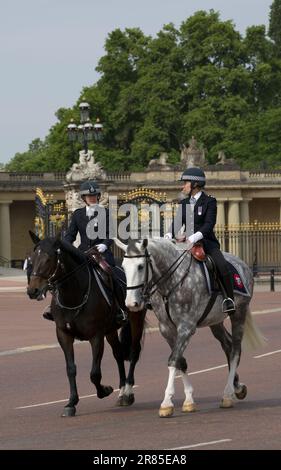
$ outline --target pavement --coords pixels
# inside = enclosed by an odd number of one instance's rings
[[[24,291],[26,290],[27,280],[25,272],[23,270],[12,268],[6,268],[0,267],[0,292],[13,292]],[[255,278],[254,292],[271,292],[270,277],[269,275],[263,275]],[[274,292],[281,292],[281,279],[280,275],[275,277]]]

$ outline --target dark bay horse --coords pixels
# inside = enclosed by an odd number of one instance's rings
[[[33,269],[27,292],[31,299],[42,300],[49,288],[53,294],[51,308],[55,320],[57,339],[64,353],[68,378],[70,387],[70,398],[64,409],[62,416],[74,416],[79,399],[76,382],[76,367],[74,359],[74,339],[89,340],[92,350],[92,368],[90,374],[90,379],[96,388],[98,398],[104,398],[113,392],[113,387],[101,384],[101,362],[104,350],[104,338],[105,336],[112,349],[113,354],[118,366],[120,385],[120,390],[117,405],[122,406],[131,405],[134,401],[134,395],[133,391],[135,366],[139,358],[145,317],[145,309],[140,315],[129,313],[129,323],[122,327],[119,339],[115,308],[110,306],[102,294],[99,284],[86,255],[70,244],[57,238],[47,238],[40,240],[34,233],[30,232],[31,237],[35,245],[32,260]],[[124,359],[130,361],[129,371],[126,378]]]
[[[247,387],[239,381],[237,370],[240,359],[242,338],[246,340],[249,346],[256,347],[264,345],[264,339],[254,323],[249,306],[253,292],[253,276],[251,270],[241,259],[228,253],[224,253],[226,259],[236,267],[247,289],[247,295],[235,294],[236,312],[230,316],[232,335],[228,332],[224,325],[224,321],[227,315],[221,310],[222,298],[220,293],[207,316],[202,316],[210,298],[203,273],[199,265],[185,248],[181,251],[169,240],[131,240],[127,246],[118,240],[114,241],[125,253],[123,264],[127,280],[127,288],[126,305],[133,312],[141,311],[144,303],[149,297],[154,311],[159,321],[159,330],[171,348],[171,354],[168,361],[169,377],[164,397],[159,412],[160,417],[167,417],[172,415],[174,411],[173,399],[175,391],[174,382],[177,371],[179,371],[184,385],[185,399],[182,409],[183,412],[195,411],[196,407],[193,398],[193,390],[188,378],[186,361],[183,354],[192,336],[198,327],[209,326],[214,336],[219,341],[226,356],[229,368],[229,372],[220,407],[228,408],[233,406],[234,398],[244,399],[247,393]]]

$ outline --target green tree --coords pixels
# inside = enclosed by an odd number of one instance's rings
[[[276,54],[277,56],[281,57],[281,0],[274,0],[270,8],[269,23],[269,29],[268,34],[270,38],[274,41]]]

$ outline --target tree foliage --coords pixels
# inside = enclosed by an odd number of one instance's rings
[[[182,143],[187,143],[193,134],[207,150],[210,163],[216,161],[218,150],[224,150],[227,155],[237,160],[243,168],[249,168],[268,165],[273,168],[281,168],[280,123],[281,125],[281,0],[274,0],[270,10],[268,37],[265,25],[250,26],[243,38],[231,21],[222,21],[216,11],[199,11],[184,21],[178,30],[173,24],[166,24],[154,38],[147,36],[138,28],[116,29],[109,34],[105,43],[105,55],[100,59],[97,69],[101,77],[94,85],[83,89],[73,109],[59,109],[56,114],[58,121],[51,129],[45,140],[35,139],[26,153],[18,153],[7,166],[9,170],[26,171],[41,171],[67,170],[77,158],[80,144],[70,144],[67,139],[66,128],[71,118],[79,121],[79,101],[85,100],[91,104],[92,121],[98,116],[104,124],[104,139],[102,143],[90,144],[99,160],[108,171],[138,169],[145,168],[150,160],[163,151],[167,152],[174,164]]]

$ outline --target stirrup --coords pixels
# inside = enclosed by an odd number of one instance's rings
[[[234,313],[235,309],[235,305],[234,300],[229,297],[228,297],[224,299],[222,303],[222,312],[225,313]]]

